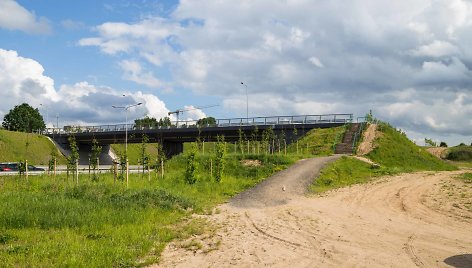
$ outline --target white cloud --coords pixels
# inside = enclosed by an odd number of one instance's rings
[[[418,73],[417,78],[420,83],[429,84],[441,84],[452,85],[465,82],[472,83],[472,72],[468,69],[466,65],[457,58],[454,57],[449,60],[445,62],[441,61],[424,62],[421,71]]]
[[[463,124],[471,117],[468,112],[451,119],[444,116],[456,112],[456,93],[470,94],[472,81],[471,67],[472,57],[471,37],[472,5],[470,1],[461,0],[363,1],[272,1],[268,0],[239,2],[202,0],[182,0],[168,18],[148,17],[133,23],[119,22],[97,25],[95,35],[78,41],[80,45],[96,46],[103,52],[119,58],[119,62],[131,61],[135,64],[124,69],[124,77],[142,84],[149,77],[162,81],[167,79],[165,85],[174,88],[185,87],[198,94],[220,96],[223,100],[224,106],[238,114],[245,114],[244,88],[239,85],[241,80],[248,84],[250,115],[306,113],[353,112],[363,116],[371,107],[385,120],[390,120],[412,133],[427,131],[443,136],[446,127],[457,135],[472,135]],[[462,109],[469,111],[472,100],[462,98]],[[164,66],[171,72],[170,77],[161,77],[158,71]],[[431,114],[429,118],[421,115]]]
[[[419,56],[441,57],[446,56],[452,56],[460,54],[460,52],[457,47],[452,44],[448,42],[437,40],[435,40],[435,41],[429,44],[425,45],[423,45],[417,49],[413,50],[411,54]]]
[[[142,68],[139,62],[135,61],[127,60],[123,60],[125,61],[120,62],[120,66],[124,72],[123,78],[127,80],[133,81],[139,84],[147,86],[153,88],[158,88],[163,86],[163,82],[162,82],[153,75],[152,72],[143,72]]]
[[[2,90],[2,105],[15,106],[12,104],[18,104],[18,102],[23,100],[37,106],[41,103],[39,99],[46,98],[56,101],[60,98],[54,88],[54,81],[43,74],[44,70],[42,66],[36,61],[18,56],[17,51],[6,50],[0,49],[0,83]]]
[[[2,0],[0,3],[0,27],[9,30],[18,30],[23,31],[28,33],[39,34],[47,34],[51,32],[51,28],[46,18],[40,17],[38,18],[34,13],[29,11],[13,0]]]
[[[186,105],[188,106],[184,106],[184,111],[180,116],[179,120],[190,120],[188,121],[196,120],[207,117],[205,113],[200,109],[191,105]]]
[[[48,126],[56,125],[54,118],[57,113],[59,117],[60,126],[75,124],[107,124],[120,123],[124,121],[124,115],[112,108],[112,105],[123,106],[139,102],[143,102],[143,105],[129,111],[129,116],[130,123],[134,118],[140,118],[146,115],[158,118],[167,116],[168,110],[163,102],[155,95],[138,91],[124,93],[109,87],[92,85],[87,82],[80,82],[73,84],[63,84],[56,91],[53,79],[44,75],[44,70],[41,64],[34,60],[18,56],[17,52],[0,49],[0,86],[3,90],[0,105],[0,119],[16,105],[25,102],[40,110],[44,119],[49,118]]]
[[[317,59],[319,58],[312,56],[314,57],[310,57],[309,60],[312,64],[320,68],[323,68],[324,66],[320,60],[321,59]]]

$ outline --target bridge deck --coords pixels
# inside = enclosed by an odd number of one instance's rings
[[[69,147],[68,140],[68,136],[75,136],[76,141],[80,144],[81,150],[90,150],[93,139],[97,139],[98,143],[104,145],[122,143],[141,143],[144,136],[148,136],[149,142],[158,142],[162,144],[166,153],[169,157],[183,152],[183,143],[196,141],[198,139],[209,142],[216,140],[218,136],[224,136],[225,141],[232,142],[237,141],[241,139],[262,140],[264,131],[268,129],[272,130],[275,136],[284,138],[288,144],[303,135],[308,131],[315,128],[327,128],[339,126],[352,122],[352,114],[332,114],[330,115],[313,115],[291,116],[265,117],[222,119],[216,120],[216,124],[210,125],[198,125],[196,121],[183,121],[175,122],[172,126],[166,127],[152,126],[138,127],[134,124],[102,125],[103,126],[84,126],[66,127],[62,129],[54,128],[46,129],[44,134],[55,140],[57,144],[63,148]]]

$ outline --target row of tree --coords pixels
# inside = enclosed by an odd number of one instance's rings
[[[171,121],[169,117],[160,118],[159,120],[153,117],[146,116],[146,117],[139,119],[134,120],[135,126],[137,128],[146,128],[163,127],[167,127],[174,126]],[[213,117],[205,117],[207,118],[202,118],[197,121],[196,125],[200,127],[207,126],[215,125],[217,120]]]

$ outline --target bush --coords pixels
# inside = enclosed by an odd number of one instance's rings
[[[446,159],[456,161],[472,161],[472,147],[468,146],[460,146],[456,147],[450,148],[448,155],[447,154]]]

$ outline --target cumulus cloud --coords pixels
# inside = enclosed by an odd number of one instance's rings
[[[53,79],[43,74],[44,68],[37,61],[19,56],[16,51],[11,51],[0,49],[0,86],[3,90],[0,105],[0,119],[16,105],[26,102],[39,109],[45,120],[49,118],[48,126],[56,125],[56,120],[52,120],[58,115],[60,126],[73,124],[79,125],[124,123],[124,111],[118,111],[112,108],[112,105],[121,106],[142,102],[144,104],[130,110],[128,116],[131,122],[134,118],[141,118],[147,115],[157,118],[166,117],[168,110],[165,104],[157,96],[140,91],[124,93],[109,87],[92,85],[87,82],[60,85],[57,91]]]
[[[225,108],[237,114],[245,114],[244,88],[239,85],[244,79],[252,100],[249,104],[252,115],[269,114],[351,112],[362,115],[373,109],[385,120],[392,121],[412,133],[432,132],[438,135],[446,135],[446,131],[451,131],[451,135],[472,135],[468,112],[464,112],[453,118],[445,116],[457,110],[456,96],[471,93],[472,76],[470,69],[472,65],[471,29],[472,21],[472,2],[463,0],[363,1],[244,1],[240,3],[204,0],[180,1],[168,18],[148,17],[134,23],[120,22],[109,22],[96,26],[94,35],[80,40],[81,46],[97,46],[102,52],[118,58],[121,65],[127,60],[134,65],[123,68],[124,78],[152,87],[163,87],[158,83],[145,83],[146,79],[163,80],[156,71],[165,66],[170,70],[172,80],[165,83],[171,87],[186,87],[198,94],[216,95],[222,97]],[[470,111],[471,101],[460,104],[462,111]]]
[[[159,87],[163,86],[163,82],[162,82],[153,75],[152,72],[143,72],[140,62],[128,60],[123,60],[120,64],[120,66],[124,72],[123,78],[127,80],[133,81],[139,84],[145,85],[149,87],[159,88]]]
[[[23,31],[28,33],[39,34],[46,34],[50,33],[52,29],[48,22],[46,18],[42,17],[37,17],[34,13],[29,11],[13,0],[2,0],[0,3],[0,27],[9,30],[18,30]]]

